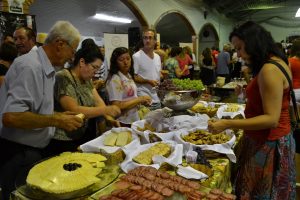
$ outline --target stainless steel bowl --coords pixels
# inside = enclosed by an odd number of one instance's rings
[[[162,104],[165,106],[177,111],[182,111],[188,109],[192,107],[198,102],[203,91],[193,90],[170,91],[167,90],[158,90],[157,92]]]

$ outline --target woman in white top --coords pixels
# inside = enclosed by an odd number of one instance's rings
[[[124,47],[118,47],[113,51],[110,62],[110,70],[108,78],[106,85],[106,89],[108,94],[109,100],[111,104],[116,105],[121,109],[122,113],[118,120],[124,125],[129,125],[133,122],[139,120],[138,111],[138,105],[142,104],[145,105],[151,105],[151,98],[148,96],[137,96],[137,88],[135,83],[133,79],[133,62],[132,58],[128,49]]]

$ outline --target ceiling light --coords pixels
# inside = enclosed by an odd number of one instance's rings
[[[109,21],[113,22],[126,23],[130,23],[133,21],[131,20],[126,18],[116,17],[108,15],[102,14],[95,14],[94,18],[99,19],[97,20]]]
[[[295,17],[300,17],[300,9],[299,7],[296,13]]]

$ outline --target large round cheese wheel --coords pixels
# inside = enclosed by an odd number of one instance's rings
[[[59,156],[54,157],[44,161],[36,165],[30,170],[26,180],[27,184],[32,187],[40,189],[45,192],[59,194],[67,193],[80,190],[88,187],[101,180],[97,176],[105,165],[102,161],[106,160],[106,158],[99,154],[85,153],[64,153]]]

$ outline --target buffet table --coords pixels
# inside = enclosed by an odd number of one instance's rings
[[[213,174],[207,179],[199,181],[201,185],[200,191],[208,193],[212,189],[216,188],[221,190],[227,193],[232,193],[231,176],[231,171],[232,165],[230,161],[227,157],[220,154],[220,157],[208,158],[208,159],[212,166]],[[77,198],[80,199],[93,199],[98,200],[101,196],[109,194],[116,189],[115,184],[118,178],[110,184],[100,190],[93,193],[88,196]],[[120,162],[120,158],[122,157],[122,153],[119,152],[113,155],[105,155],[108,159],[108,163],[116,165]],[[17,190],[12,193],[11,198],[13,200],[31,200],[29,198],[18,190]],[[242,131],[240,130],[235,133],[236,139],[234,146],[235,151],[239,146],[239,142],[242,136]],[[121,172],[120,168],[121,175],[120,173],[119,177],[126,174]],[[175,174],[175,171],[168,171],[172,174]]]
[[[209,93],[212,95],[220,97],[220,101],[226,103],[237,103],[237,95],[235,92],[235,88],[239,85],[243,87],[244,87],[248,84],[243,80],[239,80],[241,81],[233,81],[228,83],[223,86],[222,87],[215,84],[211,85],[207,87]]]
[[[213,171],[213,175],[207,179],[200,182],[202,186],[200,190],[201,191],[208,193],[211,189],[216,188],[220,189],[228,193],[232,193],[231,176],[231,172],[232,164],[228,158],[224,157],[220,157],[218,158],[214,158],[208,159],[212,166]],[[104,188],[86,197],[78,198],[78,200],[98,200],[100,196],[106,195],[111,193],[115,188],[114,184],[118,179]],[[11,196],[11,200],[32,200],[22,194],[17,190],[13,192]],[[235,147],[238,147],[239,142],[241,137],[242,137],[242,131],[237,132],[237,138]],[[124,175],[124,173],[122,173],[118,176],[120,176]],[[176,173],[174,172],[170,172],[174,174]]]
[[[201,185],[204,187],[201,187],[200,191],[207,192],[209,192],[211,189],[216,188],[220,189],[228,193],[231,193],[232,189],[230,178],[231,178],[231,174],[230,170],[231,168],[231,164],[229,160],[225,157],[221,158],[209,159],[209,160],[213,167],[213,176],[204,181],[201,181]],[[94,199],[98,200],[100,196],[106,195],[111,193],[115,188],[114,183],[118,180],[104,188],[86,197],[79,198],[77,198],[82,200],[85,199]],[[14,200],[32,200],[22,194],[17,190],[12,193],[11,199]],[[176,173],[172,172],[170,172],[174,174]],[[125,174],[121,174],[119,176],[123,175]]]

